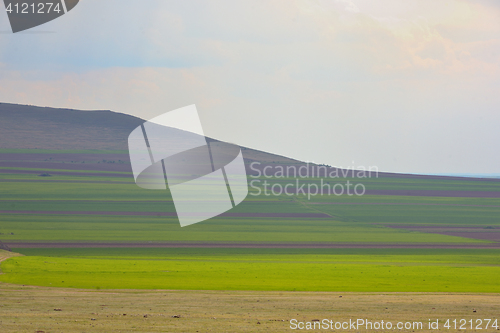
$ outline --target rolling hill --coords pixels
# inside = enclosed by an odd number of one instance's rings
[[[127,139],[131,131],[146,121],[145,120],[125,114],[109,111],[98,110],[94,111],[85,111],[0,103],[0,149],[85,150],[121,151],[126,154],[128,148]],[[295,163],[299,161],[277,155],[242,147],[246,159],[263,162],[290,163]],[[213,139],[208,138],[209,141],[218,141]]]

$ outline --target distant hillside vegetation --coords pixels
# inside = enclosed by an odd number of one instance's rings
[[[132,116],[111,111],[84,111],[12,104],[0,103],[0,148],[9,149],[45,149],[68,150],[84,150],[88,149],[105,150],[128,150],[128,136],[133,129],[142,124],[145,120]],[[298,163],[299,161],[278,155],[242,147],[244,156],[247,161],[259,161],[265,163]],[[209,138],[208,141],[218,141]]]
[[[0,103],[0,147],[5,148],[74,149],[127,150],[127,137],[133,129],[143,123],[142,119],[128,115],[107,111],[82,111]]]

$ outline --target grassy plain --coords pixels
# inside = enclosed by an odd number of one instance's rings
[[[311,249],[164,249],[23,249],[17,250],[28,256],[11,258],[1,265],[4,275],[0,276],[0,281],[19,284],[59,287],[100,289],[167,289],[200,290],[338,291],[389,292],[474,292],[493,293],[500,292],[496,277],[500,274],[500,250],[494,249],[447,250],[431,249],[416,250],[406,249]]]

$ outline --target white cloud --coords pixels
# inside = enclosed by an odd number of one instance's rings
[[[347,12],[359,13],[360,11],[358,7],[353,1],[349,0],[335,0],[335,1],[343,4],[344,6],[344,10],[349,11]]]

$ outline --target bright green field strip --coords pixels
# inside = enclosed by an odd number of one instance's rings
[[[271,248],[17,248],[13,251],[29,256],[113,259],[134,259],[169,260],[173,259],[184,260],[218,260],[227,261],[234,257],[256,261],[284,261],[291,262],[298,261],[319,262],[345,262],[402,263],[452,264],[500,265],[500,249],[401,249],[379,248],[370,249],[366,248]]]
[[[10,283],[57,287],[115,289],[173,289],[196,290],[281,290],[316,291],[415,292],[482,292],[491,293],[500,292],[500,285],[497,278],[500,273],[500,266],[483,266],[463,264],[440,264],[425,262],[409,264],[405,262],[387,261],[382,262],[372,261],[368,255],[363,263],[341,262],[332,257],[320,262],[317,257],[300,257],[291,262],[289,257],[284,261],[274,258],[255,260],[251,257],[228,256],[226,260],[215,259],[208,257],[197,260],[133,260],[38,257],[13,257],[2,263],[1,268],[4,274],[0,275],[0,281]]]
[[[369,243],[373,242],[392,243],[485,243],[481,241],[466,238],[426,233],[361,224],[346,223],[324,219],[268,219],[246,218],[220,218],[193,225],[188,228],[181,228],[176,218],[129,216],[97,216],[69,215],[65,216],[27,215],[3,214],[0,226],[1,239],[7,241],[160,241],[246,242],[267,242],[271,243],[290,242],[326,242]]]

